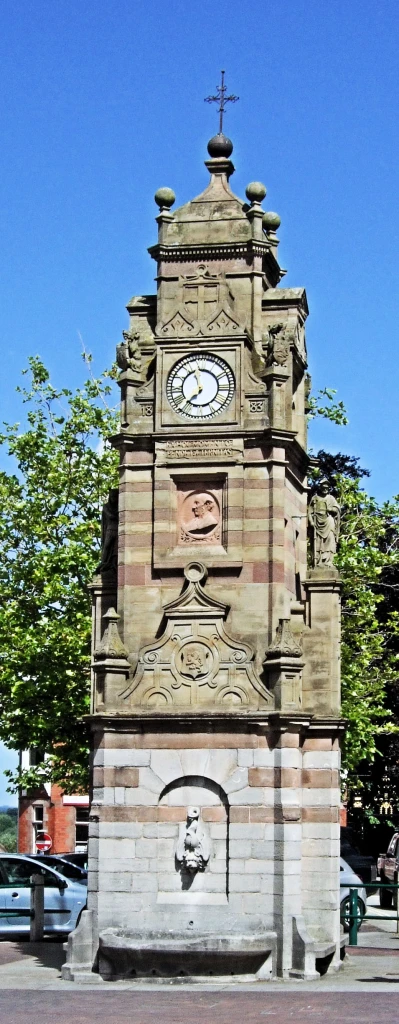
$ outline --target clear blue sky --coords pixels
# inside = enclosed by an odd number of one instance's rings
[[[99,370],[110,363],[126,321],[124,307],[131,294],[154,290],[154,266],[145,249],[156,240],[154,193],[161,184],[174,188],[179,205],[202,190],[206,182],[206,142],[217,129],[217,112],[202,99],[214,90],[224,67],[228,89],[241,97],[226,116],[226,131],[234,141],[234,191],[243,196],[249,180],[262,179],[269,191],[264,205],[282,216],[280,256],[288,271],[287,286],[306,286],[309,301],[308,344],[313,387],[334,386],[349,409],[350,426],[342,430],[320,422],[312,431],[312,444],[356,455],[372,472],[370,490],[381,499],[399,491],[396,454],[399,446],[397,330],[398,320],[399,5],[385,0],[284,0],[276,5],[256,0],[245,6],[241,0],[204,0],[200,5],[181,0],[90,0],[3,0],[1,42],[0,184],[3,263],[0,312],[2,360],[0,419],[19,420],[20,408],[14,390],[29,354],[40,353],[57,384],[75,386],[82,378],[80,333]]]

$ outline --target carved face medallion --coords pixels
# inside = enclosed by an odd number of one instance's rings
[[[177,412],[192,419],[200,420],[213,418],[228,406],[233,396],[234,390],[234,377],[231,369],[227,363],[218,357],[204,352],[184,357],[177,362],[170,372],[167,382],[166,391],[168,400],[173,409]]]
[[[194,492],[186,498],[183,504],[181,512],[181,526],[183,534],[183,539],[202,541],[213,539],[220,521],[220,511],[218,503],[213,494],[209,492]],[[219,537],[220,530],[217,533]]]

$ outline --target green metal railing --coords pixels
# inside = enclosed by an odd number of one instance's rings
[[[341,888],[349,889],[349,915],[343,915],[341,919],[349,918],[349,946],[357,946],[358,931],[363,919],[359,917],[358,894],[359,888],[375,890],[386,889],[391,891],[396,890],[396,922],[396,934],[399,938],[399,885],[397,882],[388,884],[375,882],[367,883],[362,882],[357,885],[348,885],[341,882]],[[384,914],[369,914],[367,911],[367,920],[393,920],[392,915]]]

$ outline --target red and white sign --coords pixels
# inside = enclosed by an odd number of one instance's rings
[[[51,849],[52,845],[52,840],[49,834],[43,831],[38,831],[36,837],[36,850],[39,852],[47,852]]]

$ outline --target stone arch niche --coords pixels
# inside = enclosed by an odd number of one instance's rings
[[[227,904],[229,891],[229,805],[227,795],[219,784],[204,776],[186,775],[174,780],[166,785],[160,795],[158,806],[158,821],[168,823],[166,828],[159,827],[157,867],[158,887],[157,903],[193,908],[202,906],[215,907]]]

